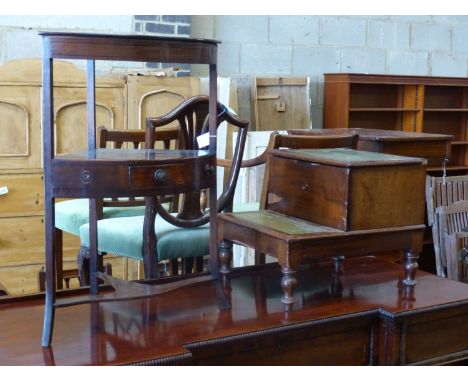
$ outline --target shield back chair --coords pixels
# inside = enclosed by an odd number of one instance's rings
[[[242,161],[241,168],[250,168],[265,164],[265,170],[263,178],[262,190],[259,204],[252,203],[238,204],[234,204],[234,212],[244,212],[249,211],[262,210],[266,208],[269,180],[270,176],[268,159],[270,151],[276,149],[314,149],[337,148],[351,148],[356,149],[359,136],[352,132],[340,134],[328,135],[305,135],[282,134],[276,131],[271,133],[267,147],[263,153],[254,158]],[[255,265],[265,264],[265,254],[255,251]],[[218,165],[228,168],[232,165],[230,160],[218,160]],[[231,262],[232,258],[226,261]]]
[[[191,192],[180,196],[181,201],[179,213],[171,213],[165,209],[158,197],[147,197],[146,215],[102,220],[98,222],[98,250],[100,254],[110,253],[125,257],[143,260],[145,278],[153,278],[161,276],[157,265],[162,261],[184,259],[183,271],[187,273],[191,272],[196,258],[196,271],[200,271],[204,256],[209,254],[210,229],[209,224],[210,210],[204,211],[202,203],[201,192]],[[146,130],[146,148],[152,148],[154,137],[163,127],[176,122],[180,130],[179,149],[199,150],[197,137],[208,132],[208,96],[195,96],[185,101],[173,110],[162,117],[148,118]],[[239,129],[231,168],[223,191],[217,201],[217,213],[224,210],[232,211],[232,203],[247,133],[248,121],[239,119],[223,105],[218,102],[217,109],[217,125],[223,122],[228,122]],[[89,243],[89,224],[80,226],[80,238],[82,246],[87,247]],[[178,269],[173,267],[172,272],[177,273]],[[206,169],[211,172],[217,169]]]
[[[438,222],[441,237],[440,254],[441,258],[445,260],[447,278],[457,281],[461,281],[468,282],[468,260],[467,256],[468,250],[468,201],[459,201],[446,206],[441,206],[437,208],[435,217]]]
[[[57,286],[58,290],[63,288],[63,281],[66,281],[67,288],[70,278],[79,278],[79,269],[63,271],[63,232],[78,236],[80,235],[80,227],[89,222],[89,203],[88,199],[72,199],[56,203],[55,212],[55,228],[54,233],[56,237],[56,252]],[[99,148],[119,149],[128,145],[136,149],[145,147],[145,130],[109,130],[102,126],[99,129]],[[144,216],[145,203],[144,200],[135,200],[135,198],[129,198],[127,199],[106,199],[101,201],[98,211],[98,219],[104,219],[128,216]],[[170,127],[170,128],[159,131],[153,138],[157,144],[161,145],[165,148],[169,149],[171,145],[177,148],[179,135],[179,131],[177,127]],[[45,291],[45,275],[43,270],[39,275],[39,290]],[[171,210],[177,210],[179,201],[175,198],[169,197],[164,200],[171,203]],[[86,257],[81,248],[78,256],[84,256],[87,262]],[[126,267],[124,262],[124,273],[126,273]],[[99,268],[103,268],[102,262]]]
[[[445,247],[444,236],[439,225],[439,220],[437,216],[437,208],[444,206],[448,206],[459,201],[468,200],[468,176],[433,177],[428,176],[426,179],[426,200],[428,224],[432,229],[437,275],[443,277],[447,277],[446,265],[446,258],[440,254]]]

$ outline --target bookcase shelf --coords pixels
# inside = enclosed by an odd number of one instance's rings
[[[460,112],[458,113],[468,112],[468,109],[466,108],[426,108],[425,107],[424,112]]]
[[[468,78],[358,74],[346,73],[323,74],[325,78],[324,97],[324,128],[355,128],[378,129],[421,133],[444,134],[453,136],[453,141],[451,145],[451,157],[447,167],[447,171],[468,173]],[[441,167],[430,166],[427,171],[442,171]]]
[[[412,112],[419,111],[419,109],[413,108],[350,108],[349,111],[352,112]]]

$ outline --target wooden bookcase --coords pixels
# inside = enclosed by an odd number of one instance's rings
[[[375,75],[339,73],[324,74],[325,79],[324,94],[324,128],[366,128],[425,133],[447,134],[454,136],[451,145],[451,157],[448,163],[447,170],[448,175],[455,175],[468,173],[468,78],[411,76],[391,75]],[[436,173],[442,170],[440,166],[430,166],[427,172]]]

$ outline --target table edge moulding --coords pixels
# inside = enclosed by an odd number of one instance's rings
[[[88,197],[90,201],[90,295],[87,302],[107,300],[98,298],[97,245],[97,199],[104,196],[148,196],[152,193],[165,192],[170,188],[170,182],[163,186],[153,179],[154,186],[145,185],[132,188],[132,166],[137,165],[153,166],[155,170],[164,163],[166,165],[183,164],[192,167],[194,178],[201,179],[197,184],[184,185],[185,189],[208,186],[210,190],[210,211],[216,211],[216,175],[204,172],[206,162],[215,165],[216,161],[217,41],[205,39],[143,36],[139,35],[115,35],[55,32],[39,32],[43,40],[42,85],[42,105],[43,155],[45,198],[45,219],[46,293],[42,343],[43,348],[51,345],[56,307],[61,306],[56,300],[56,260],[55,252],[56,240],[54,235],[55,219],[55,197]],[[188,156],[181,152],[173,152],[174,157],[163,157],[154,150],[151,154],[137,160],[123,158],[105,162],[98,158],[106,153],[96,149],[96,123],[95,60],[134,61],[197,64],[209,64],[209,148],[207,152],[200,151]],[[53,59],[83,59],[87,61],[87,117],[88,151],[80,159],[66,154],[56,158],[54,152]],[[211,279],[217,279],[218,273],[217,242],[217,228],[216,213],[211,213],[210,218],[210,257]],[[115,195],[107,195],[110,191],[102,190],[102,181],[108,182],[106,189],[112,189],[114,181],[118,186]],[[163,293],[160,289],[149,286],[143,290],[146,295]],[[207,280],[205,276],[198,278],[199,282]],[[196,276],[192,282],[198,282]]]

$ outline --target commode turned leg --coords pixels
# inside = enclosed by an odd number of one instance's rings
[[[416,285],[415,275],[418,269],[418,263],[417,261],[419,257],[419,255],[415,254],[410,250],[406,252],[405,251],[405,256],[403,265],[404,269],[404,276],[403,281],[402,281],[405,286],[412,286]]]
[[[287,266],[282,266],[281,269],[283,276],[281,280],[281,284],[283,291],[283,295],[281,301],[285,306],[285,310],[288,311],[292,310],[293,305],[296,300],[294,296],[294,292],[297,285],[297,280],[295,276],[296,271]]]
[[[219,243],[219,253],[220,267],[219,271],[223,276],[227,276],[231,271],[231,265],[233,254],[233,245],[232,241],[224,239]]]

